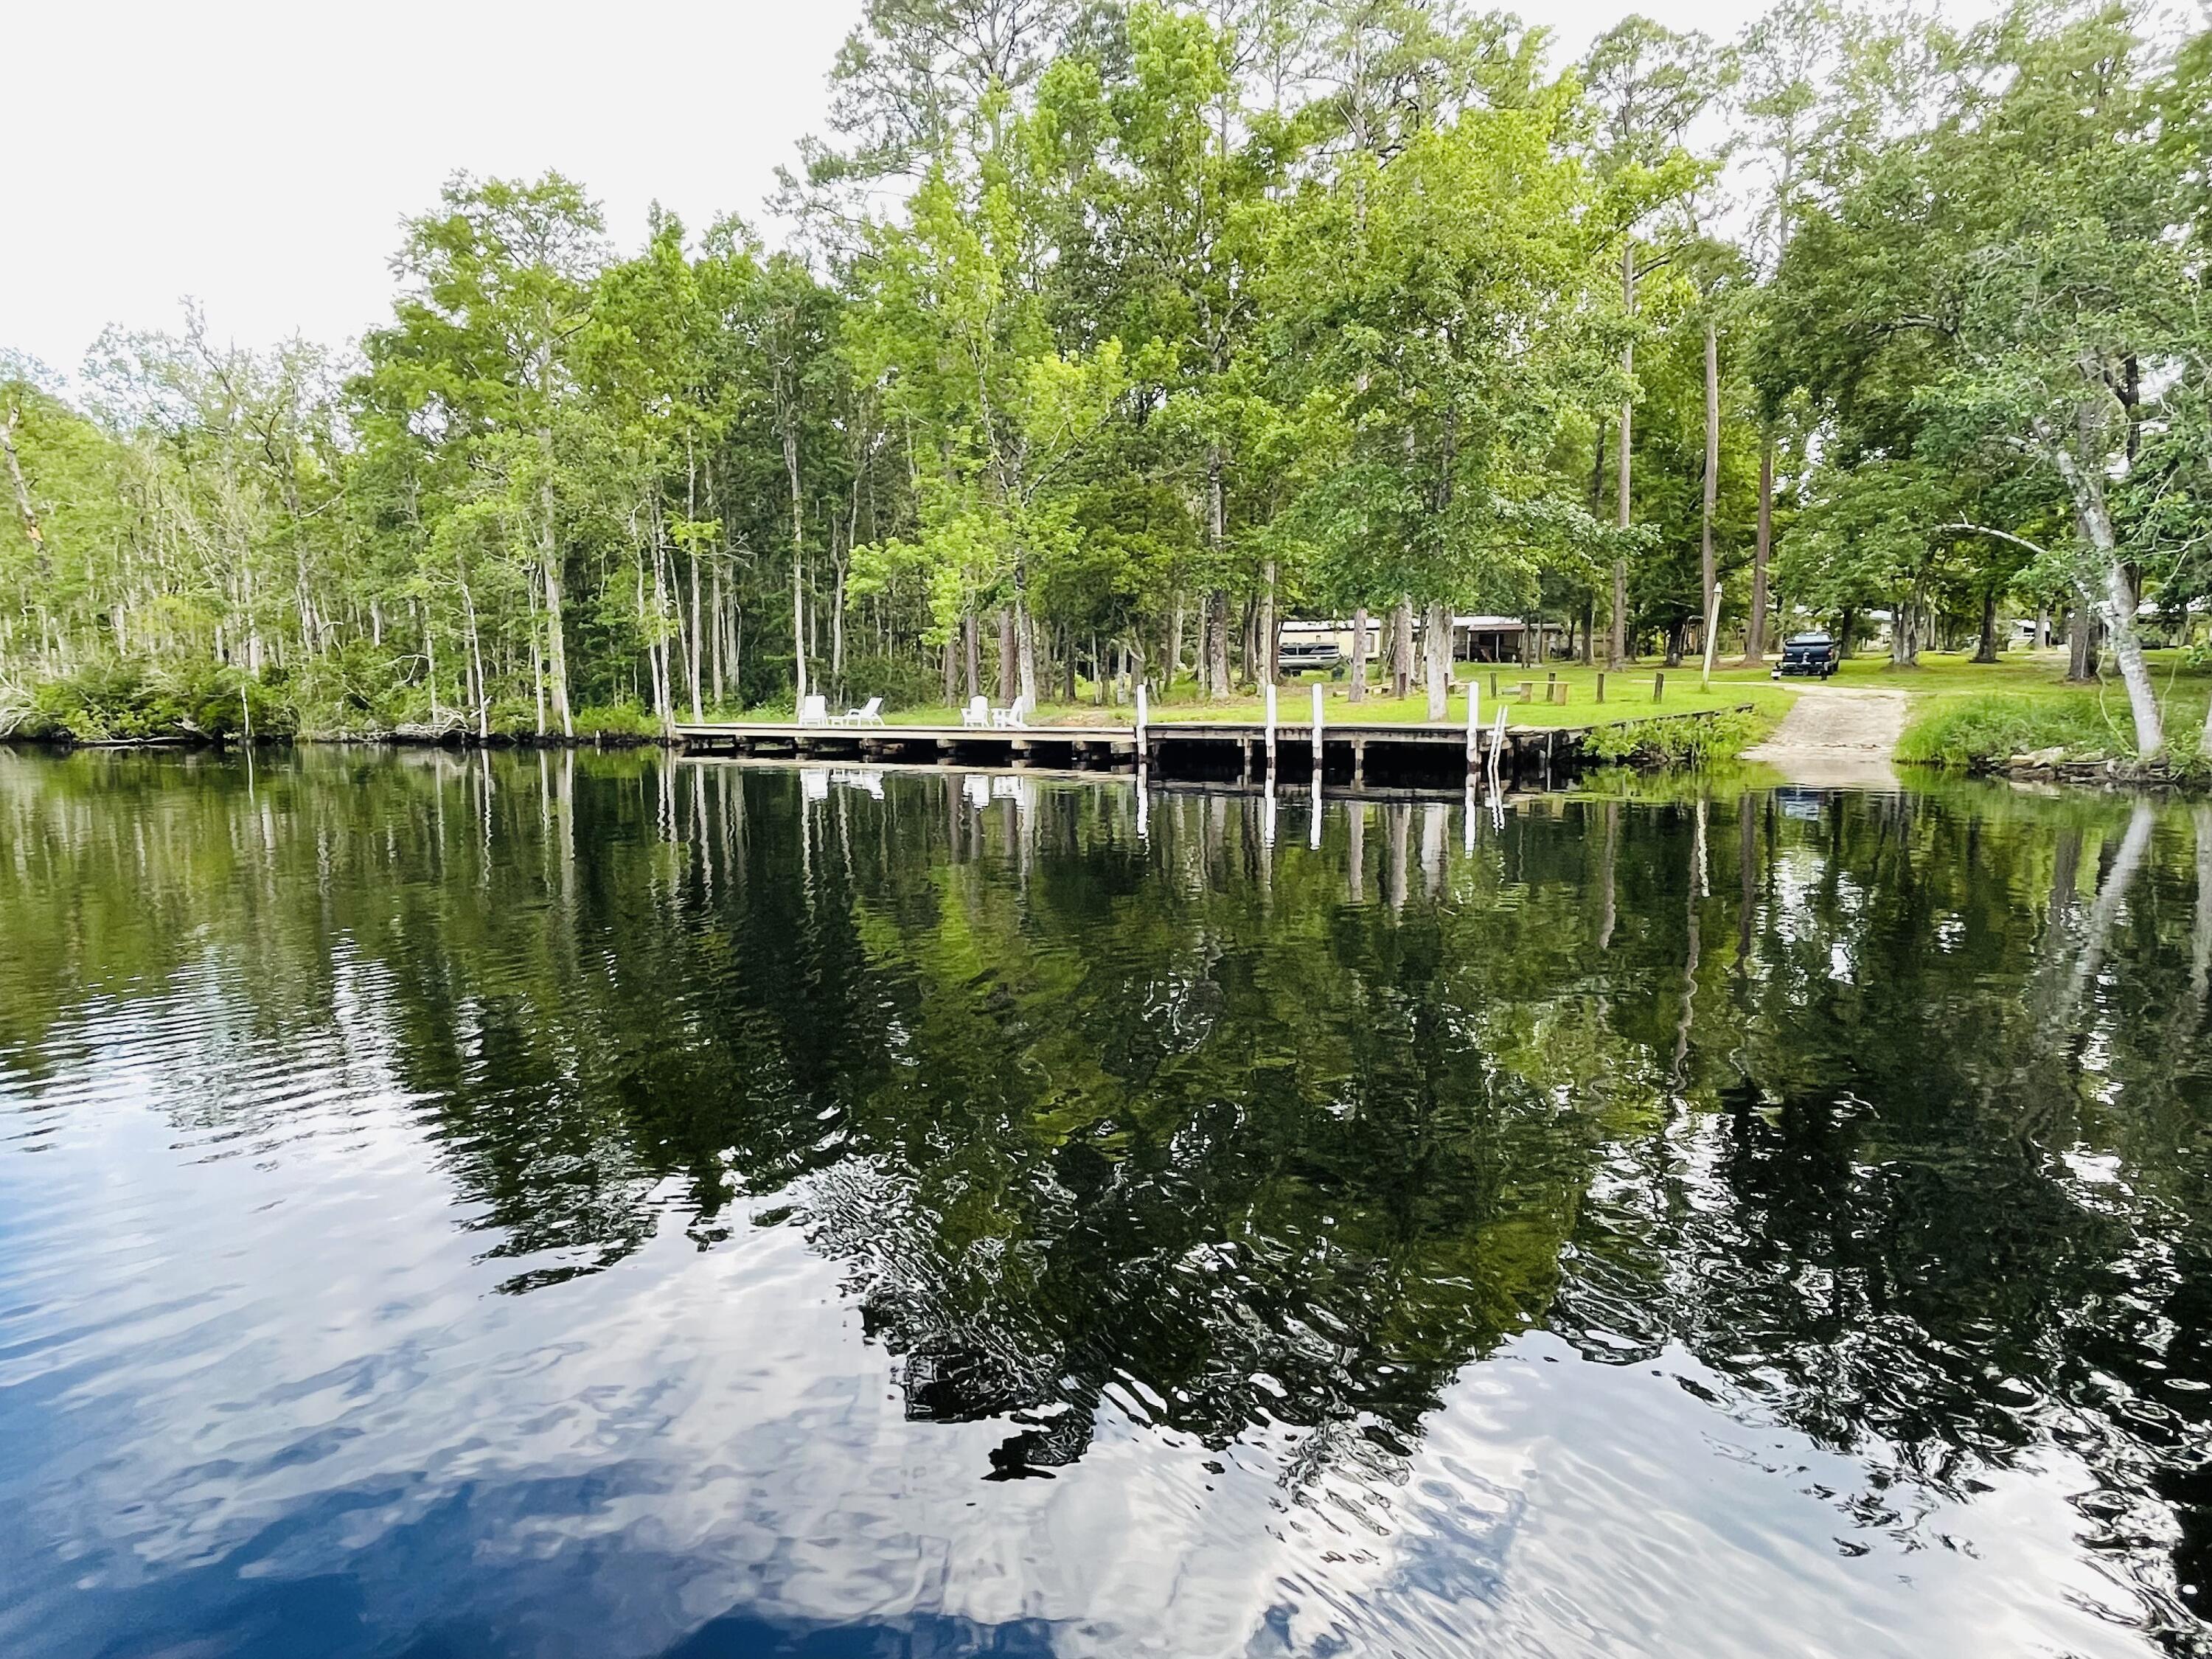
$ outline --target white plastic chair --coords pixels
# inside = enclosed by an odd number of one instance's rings
[[[831,723],[849,726],[881,726],[884,724],[882,714],[884,698],[879,696],[870,698],[861,708],[847,710],[845,714],[834,719]]]
[[[993,724],[992,714],[987,698],[977,696],[969,700],[962,711],[962,726],[966,727],[987,728]]]
[[[1003,710],[994,710],[992,714],[992,723],[994,727],[1009,729],[1026,727],[1027,702],[1024,697],[1018,696],[1009,707]]]
[[[825,696],[821,695],[810,695],[802,699],[798,713],[797,724],[802,726],[825,726],[830,724]]]

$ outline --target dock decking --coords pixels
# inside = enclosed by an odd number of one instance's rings
[[[1576,733],[1545,727],[1469,732],[1463,724],[1324,722],[1317,748],[1311,723],[1279,721],[1272,732],[1261,722],[1170,721],[1148,723],[1140,733],[1132,726],[1041,726],[1010,728],[934,726],[864,726],[763,723],[678,725],[676,734],[687,750],[897,763],[1036,767],[1057,770],[1136,770],[1139,764],[1158,777],[1249,781],[1273,769],[1279,775],[1321,769],[1327,781],[1363,787],[1369,783],[1455,787],[1489,762],[1494,744],[1502,775],[1548,768],[1555,753],[1565,754]]]

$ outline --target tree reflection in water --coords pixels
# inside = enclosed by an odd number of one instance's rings
[[[513,1295],[614,1267],[671,1225],[711,1250],[762,1224],[801,1228],[890,1355],[909,1419],[996,1424],[988,1479],[1044,1478],[1085,1456],[1105,1413],[1221,1449],[1261,1424],[1304,1430],[1289,1485],[1349,1458],[1387,1482],[1455,1380],[1516,1334],[1541,1327],[1607,1366],[1687,1352],[1719,1412],[1787,1426],[1863,1461],[1869,1484],[1835,1499],[1853,1525],[1911,1535],[1929,1494],[1970,1502],[1996,1469],[2056,1445],[2095,1473],[2077,1502],[2084,1546],[2135,1585],[2145,1630],[2185,1647],[2212,1601],[2212,1108],[2203,1028],[2212,965],[2212,810],[1963,788],[1823,797],[1669,782],[1478,806],[1409,801],[1250,800],[1019,777],[784,769],[632,757],[308,754],[246,776],[213,761],[0,758],[1,926],[0,1093],[33,1102],[80,1060],[65,1033],[88,1000],[147,998],[214,965],[257,1041],[306,1043],[363,1018],[362,962],[466,1225]],[[284,1107],[234,1079],[211,1044],[187,1130],[279,1136]]]

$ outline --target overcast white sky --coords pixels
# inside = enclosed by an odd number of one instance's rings
[[[0,342],[70,372],[105,325],[173,328],[185,295],[201,301],[217,336],[261,345],[297,331],[325,342],[351,338],[386,314],[398,221],[430,205],[453,171],[514,175],[560,168],[603,201],[617,244],[638,240],[647,205],[657,198],[696,226],[727,210],[755,219],[799,134],[823,129],[825,72],[860,0],[641,0],[585,6],[568,0],[376,0],[376,4],[301,3],[300,0],[76,0],[55,5],[17,0],[7,21],[9,204],[0,228]],[[1614,0],[1552,0],[1523,13],[1553,28],[1562,59],[1632,7]],[[1756,0],[1652,0],[1639,9],[1669,24],[1730,34],[1759,9]]]

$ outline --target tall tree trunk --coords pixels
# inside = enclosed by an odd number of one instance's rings
[[[1892,665],[1897,667],[1916,667],[1919,641],[1917,608],[1914,600],[1910,596],[1895,603],[1892,623]]]
[[[2120,553],[2109,513],[2101,471],[2082,464],[2069,446],[2039,420],[2036,434],[2068,485],[2082,538],[2096,554],[2102,566],[2103,592],[2096,594],[2085,589],[2082,597],[2101,614],[2129,699],[2139,759],[2148,761],[2164,748],[2163,720],[2135,625],[2138,599],[2134,580]],[[2077,424],[2086,434],[2098,423],[2098,412],[2085,403],[2077,414]]]
[[[653,658],[655,699],[664,738],[673,738],[675,721],[670,637],[665,628],[669,614],[669,590],[672,585],[660,520],[656,513],[653,546],[653,613],[658,638]]]
[[[1364,702],[1367,688],[1369,646],[1370,635],[1370,617],[1365,606],[1355,608],[1352,622],[1352,658],[1346,699],[1352,703]]]
[[[489,703],[476,608],[465,571],[459,571],[457,578],[464,605],[477,711],[477,735],[481,743],[489,741]]]
[[[1027,578],[1024,561],[1018,559],[1015,569],[1016,598],[1011,618],[1016,650],[1019,695],[1028,713],[1033,715],[1037,710],[1039,686],[1035,638],[1036,626],[1027,604]]]
[[[33,556],[32,571],[35,582],[42,588],[51,575],[49,556],[40,520],[21,469],[14,436],[20,420],[21,409],[10,406],[4,423],[0,423],[0,455],[5,458],[19,514]]]
[[[1759,664],[1766,653],[1770,598],[1769,571],[1772,536],[1772,513],[1775,476],[1775,442],[1771,427],[1763,431],[1750,611],[1744,660],[1746,665]]]
[[[538,433],[541,467],[538,537],[546,608],[548,674],[554,708],[564,739],[573,739],[574,734],[567,669],[561,562],[556,540],[553,435],[550,426],[541,426]]]
[[[795,546],[792,567],[792,599],[794,650],[794,708],[803,708],[809,693],[807,665],[806,617],[803,583],[803,564]]]
[[[1626,531],[1631,522],[1632,415],[1633,393],[1634,353],[1632,338],[1622,347],[1622,371],[1627,381],[1618,422],[1616,527]],[[1627,562],[1625,554],[1616,557],[1613,575],[1613,614],[1608,646],[1608,665],[1617,670],[1627,658]],[[1624,313],[1632,319],[1635,313],[1636,278],[1633,242],[1624,245],[1622,261]]]
[[[1225,589],[1217,585],[1208,593],[1205,602],[1201,635],[1201,673],[1205,695],[1210,699],[1224,699],[1230,693],[1228,655],[1229,597]],[[1224,456],[1219,442],[1210,444],[1207,457],[1207,542],[1212,558],[1214,580],[1218,584],[1226,552]]]
[[[1410,695],[1413,668],[1413,612],[1410,598],[1401,597],[1394,606],[1391,617],[1390,666],[1393,698],[1401,700]]]
[[[1257,619],[1258,641],[1260,654],[1257,672],[1262,684],[1275,684],[1279,679],[1277,634],[1276,595],[1278,568],[1275,560],[1270,558],[1264,562]]]
[[[1705,447],[1701,520],[1700,567],[1701,586],[1701,626],[1717,633],[1717,614],[1715,603],[1718,583],[1715,535],[1720,446],[1720,407],[1717,323],[1710,313],[1705,321]],[[1709,663],[1713,656],[1714,641],[1709,637],[1701,641],[1705,657]]]
[[[535,736],[542,741],[546,735],[546,701],[544,675],[544,653],[542,641],[537,580],[533,577],[525,580],[529,605],[529,622],[532,664]]]
[[[434,634],[426,607],[417,612],[424,646],[425,672],[430,702],[430,726],[434,732],[441,718]]]
[[[1997,617],[1997,592],[1996,582],[1992,581],[1985,586],[1983,596],[1980,638],[1973,661],[1983,664],[1994,664],[1998,660],[1999,650],[1996,636]]]
[[[1226,699],[1231,690],[1229,659],[1229,595],[1225,590],[1217,588],[1209,592],[1205,599],[1201,630],[1201,675],[1205,696],[1213,700]]]
[[[1002,606],[998,613],[997,686],[999,701],[1010,705],[1018,694],[1013,613],[1011,608]]]
[[[1427,719],[1433,722],[1446,719],[1452,666],[1452,620],[1450,609],[1441,601],[1432,601],[1426,606],[1423,620],[1424,672]]]
[[[2097,678],[2099,665],[2094,613],[2085,602],[2067,607],[2063,615],[2069,658],[2067,681],[2084,684]]]
[[[794,707],[802,707],[810,691],[807,658],[806,617],[804,593],[804,518],[802,478],[797,427],[796,392],[787,388],[780,367],[775,380],[778,422],[781,428],[781,445],[786,469],[791,514],[793,573],[792,588],[794,651]]]
[[[963,613],[961,618],[961,640],[964,672],[965,698],[970,701],[983,695],[979,630],[976,619],[972,611]]]
[[[830,665],[830,681],[833,691],[842,697],[845,696],[845,641],[844,613],[848,558],[840,556],[834,563]]]
[[[695,724],[703,722],[702,660],[702,638],[699,555],[695,548],[689,552],[690,626],[687,644],[687,664],[691,719]]]
[[[725,670],[727,653],[727,620],[723,592],[722,562],[719,556],[713,562],[710,600],[714,620],[712,672],[714,698],[718,708],[726,705]]]

